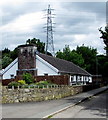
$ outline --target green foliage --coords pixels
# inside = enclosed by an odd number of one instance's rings
[[[108,77],[108,62],[105,62],[103,66],[104,70],[103,72],[103,76]]]
[[[96,60],[97,50],[93,48],[89,47],[87,47],[83,45],[79,47],[78,45],[76,49],[77,50],[73,50],[71,51],[69,47],[69,46],[66,45],[62,53],[60,50],[56,53],[56,57],[61,58],[59,59],[64,59],[68,61],[72,62],[81,67],[85,69],[92,74],[95,74],[96,72]]]
[[[39,41],[41,40],[34,38],[32,39],[28,39],[26,42],[26,44],[33,44],[37,46],[37,50],[42,53],[45,53],[45,43]]]
[[[19,85],[26,85],[26,84],[25,80],[20,80],[17,82],[21,84]]]
[[[39,81],[41,82],[37,82],[36,85],[49,85],[49,82],[47,81]]]
[[[47,88],[47,85],[49,87],[53,87],[57,84],[54,84],[48,81],[41,81],[36,83],[32,83],[30,84],[25,86],[26,88],[30,87],[31,88],[35,88],[33,87],[38,88],[44,88],[42,87]]]
[[[108,26],[106,26],[105,29],[105,31],[102,30],[102,26],[99,30],[102,35],[100,38],[102,38],[105,45],[106,54],[108,57]]]
[[[10,57],[13,59],[11,60],[15,60],[18,56],[18,49],[16,47],[14,50],[10,52]]]
[[[13,60],[17,58],[17,48],[16,48],[12,51],[11,52],[8,48],[4,48],[6,49],[2,50],[2,67],[3,69],[7,67]]]
[[[5,55],[2,59],[2,68],[4,68],[8,66],[12,61],[12,59],[7,55]]]
[[[8,88],[12,88],[13,85],[15,89],[16,88],[21,85],[19,84],[21,83],[15,82],[17,81],[13,81],[8,84]]]
[[[34,82],[34,80],[33,76],[29,73],[24,73],[23,76],[23,80],[28,84],[30,84]]]
[[[97,49],[91,48],[92,47],[87,47],[83,45],[82,46],[78,47],[80,46],[77,46],[76,51],[78,54],[82,55],[82,56],[84,60],[84,65],[86,66],[84,66],[86,70],[92,74],[96,74],[96,61],[97,57],[96,59],[97,53]]]
[[[70,46],[65,46],[65,48],[64,48],[62,53],[60,50],[56,53],[56,57],[62,59],[72,62],[81,67],[84,67],[84,60],[81,54],[78,54],[75,50],[71,51],[69,47]]]
[[[7,67],[10,63],[18,57],[18,51],[17,47],[12,51],[11,51],[7,48],[6,47],[3,51],[2,49],[2,67],[3,69]],[[37,46],[37,50],[42,53],[45,53],[45,49],[44,51],[45,47],[45,43],[41,42],[39,39],[33,38],[34,39],[29,39],[25,42],[28,44],[33,44]],[[1,65],[1,60],[0,63]],[[48,54],[50,54],[49,52]]]

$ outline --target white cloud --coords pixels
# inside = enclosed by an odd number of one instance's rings
[[[43,20],[42,17],[42,13],[40,12],[35,12],[37,13],[32,13],[23,15],[13,21],[12,22],[5,25],[0,28],[1,31],[10,32],[20,32],[18,33],[23,32],[31,31],[34,26],[39,26],[37,25],[42,24]]]
[[[3,48],[8,47],[9,49],[13,49],[16,46],[20,44],[24,44],[27,39],[35,37],[40,39],[41,41],[45,42],[46,36],[42,27],[44,27],[44,23],[46,23],[46,19],[42,19],[43,15],[42,10],[46,9],[49,3],[52,5],[50,7],[55,9],[54,13],[56,13],[56,14],[54,21],[55,23],[56,21],[54,37],[55,50],[58,50],[64,48],[65,44],[70,45],[71,49],[75,49],[77,45],[81,45],[84,44],[88,46],[92,46],[99,49],[97,50],[101,53],[102,53],[104,46],[103,42],[99,39],[100,35],[98,29],[100,27],[104,27],[105,25],[105,17],[104,4],[99,3],[99,9],[98,7],[98,3],[87,3],[83,5],[83,2],[81,5],[76,3],[66,3],[55,1],[54,3],[49,0],[49,2],[50,3],[44,1],[44,2],[28,0],[14,0],[16,1],[10,0],[2,0],[4,1],[0,1],[0,5],[1,3],[3,9],[2,11],[3,19],[3,23],[0,28],[0,32],[2,32],[2,36],[3,42],[2,41]],[[101,14],[103,16],[100,18]]]
[[[9,5],[18,6],[16,5],[21,4],[25,1],[23,0],[1,0],[0,2],[0,6]]]

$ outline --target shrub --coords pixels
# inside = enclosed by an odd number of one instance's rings
[[[21,85],[19,84],[21,83],[15,82],[17,81],[13,81],[8,84],[8,88],[12,88],[13,85],[15,89],[16,88]]]
[[[26,85],[26,84],[25,80],[20,80],[17,82],[21,85]]]
[[[34,80],[33,76],[29,73],[24,73],[23,76],[23,81],[24,79],[26,83],[29,84],[33,83],[34,81]]]
[[[36,85],[46,85],[50,84],[46,81],[39,81],[41,82],[37,82]]]

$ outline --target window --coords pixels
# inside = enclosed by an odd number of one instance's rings
[[[71,81],[73,81],[73,76],[71,76]]]
[[[48,76],[48,73],[44,73],[44,76]]]
[[[12,74],[10,75],[11,79],[14,79],[14,74]]]

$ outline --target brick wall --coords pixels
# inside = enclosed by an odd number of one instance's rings
[[[45,80],[59,85],[69,85],[69,75],[59,75],[55,76],[36,76],[35,79],[36,82],[42,81],[46,81]]]
[[[3,81],[2,79],[2,84],[3,86],[7,86],[10,82],[14,81],[18,81],[18,79],[4,79]]]
[[[37,74],[36,65],[36,47],[33,45],[20,45],[18,48],[18,69],[17,74],[18,76],[21,75],[26,72],[32,74],[34,76],[38,75]]]
[[[52,83],[54,83],[58,85],[69,85],[69,75],[59,75],[55,76],[35,76],[35,82],[44,81],[46,80]],[[10,82],[15,81],[21,80],[23,78],[20,76],[18,76],[14,79],[8,79],[2,80],[2,85],[5,86],[9,84]]]

